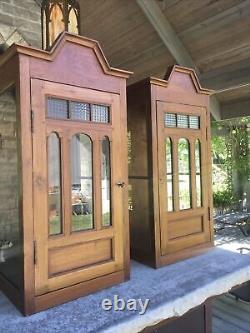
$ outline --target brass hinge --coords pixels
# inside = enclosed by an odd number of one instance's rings
[[[34,255],[33,253],[34,257],[34,263],[36,266],[37,262],[37,242],[35,241],[33,241],[33,247]]]
[[[31,131],[33,134],[34,126],[34,113],[32,109],[31,111]]]

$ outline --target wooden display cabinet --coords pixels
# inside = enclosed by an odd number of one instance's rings
[[[157,267],[192,256],[213,245],[211,174],[210,137],[210,118],[208,107],[210,91],[201,87],[194,71],[190,69],[177,66],[174,66],[165,80],[149,78],[129,86],[127,90],[128,102],[129,180],[129,202],[130,224],[131,250],[132,258]]]
[[[51,52],[44,51],[20,45],[13,45],[0,58],[0,168],[1,172],[0,187],[1,202],[0,209],[0,288],[26,315],[36,312],[123,281],[129,278],[129,243],[127,197],[127,163],[126,80],[131,73],[110,67],[98,43],[86,38],[65,33],[58,39]]]

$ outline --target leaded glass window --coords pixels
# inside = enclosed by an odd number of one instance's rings
[[[198,129],[200,128],[199,121],[199,117],[197,116],[189,116],[189,128],[194,129]]]
[[[165,116],[165,127],[176,127],[176,114],[174,114],[166,113]]]
[[[192,115],[179,114],[169,113],[165,113],[164,123],[165,127],[174,128],[183,128],[196,129],[200,129],[200,116]]]
[[[108,123],[109,123],[109,111],[107,106],[93,104],[91,107],[91,118],[93,122]]]
[[[178,114],[177,117],[177,127],[182,128],[188,128],[188,116],[186,115],[182,115]]]
[[[90,108],[90,104],[86,103],[73,102],[71,101],[69,105],[70,115],[70,119],[74,120],[85,121],[90,121],[90,113],[91,115]]]
[[[49,97],[47,100],[47,117],[52,119],[65,120],[69,120],[85,122],[106,123],[106,124],[110,123],[110,107],[105,105],[92,104],[83,102],[70,101],[66,100]]]
[[[67,101],[62,99],[48,98],[47,103],[47,116],[48,118],[59,119],[68,119],[68,105]]]

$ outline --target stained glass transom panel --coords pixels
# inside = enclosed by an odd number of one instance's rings
[[[68,102],[65,100],[52,98],[48,98],[47,103],[47,115],[49,118],[58,119],[68,119]]]
[[[199,117],[197,116],[189,116],[189,127],[193,129],[198,129],[200,128],[199,123]]]
[[[165,127],[176,128],[185,128],[196,129],[200,129],[200,116],[192,115],[179,114],[169,113],[165,113],[165,116],[164,121]]]
[[[90,121],[90,104],[86,103],[72,102],[71,101],[69,105],[70,113],[70,117],[72,120],[89,121]]]
[[[110,107],[105,105],[100,105],[81,102],[71,101],[49,97],[47,100],[47,117],[49,118],[63,120],[69,120],[85,122],[106,123],[110,123]]]
[[[166,113],[165,116],[165,126],[168,127],[176,127],[176,114],[174,114]]]
[[[109,111],[107,106],[99,105],[94,105],[93,103],[92,108],[92,117],[91,117],[93,122],[108,123],[109,123]]]
[[[182,128],[188,128],[188,116],[186,115],[177,115],[177,127]]]

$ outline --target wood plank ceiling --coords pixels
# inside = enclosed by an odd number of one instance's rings
[[[134,71],[135,75],[131,78],[129,83],[132,83],[150,75],[154,75],[162,77],[166,71],[168,65],[176,63],[175,61],[146,17],[134,0],[80,0],[81,12],[82,34],[86,35],[99,41],[111,65]]]
[[[250,0],[146,0],[150,1],[156,1],[169,23],[193,60],[200,73],[200,78],[204,86],[217,90],[224,90],[230,88],[230,92],[225,92],[218,95],[220,103],[227,102],[231,99],[250,98],[247,88],[243,90],[237,86],[250,83]],[[168,66],[177,63],[135,0],[80,0],[81,10],[81,24],[82,34],[95,39],[99,41],[111,65],[134,71],[135,75],[130,79],[129,84],[151,75],[163,78]],[[232,94],[231,88],[237,88]]]
[[[167,1],[163,2],[164,13],[187,49],[201,72],[206,72],[250,58],[250,38],[249,34],[250,28],[250,4],[249,0],[204,0],[200,1],[194,0],[189,1]]]

